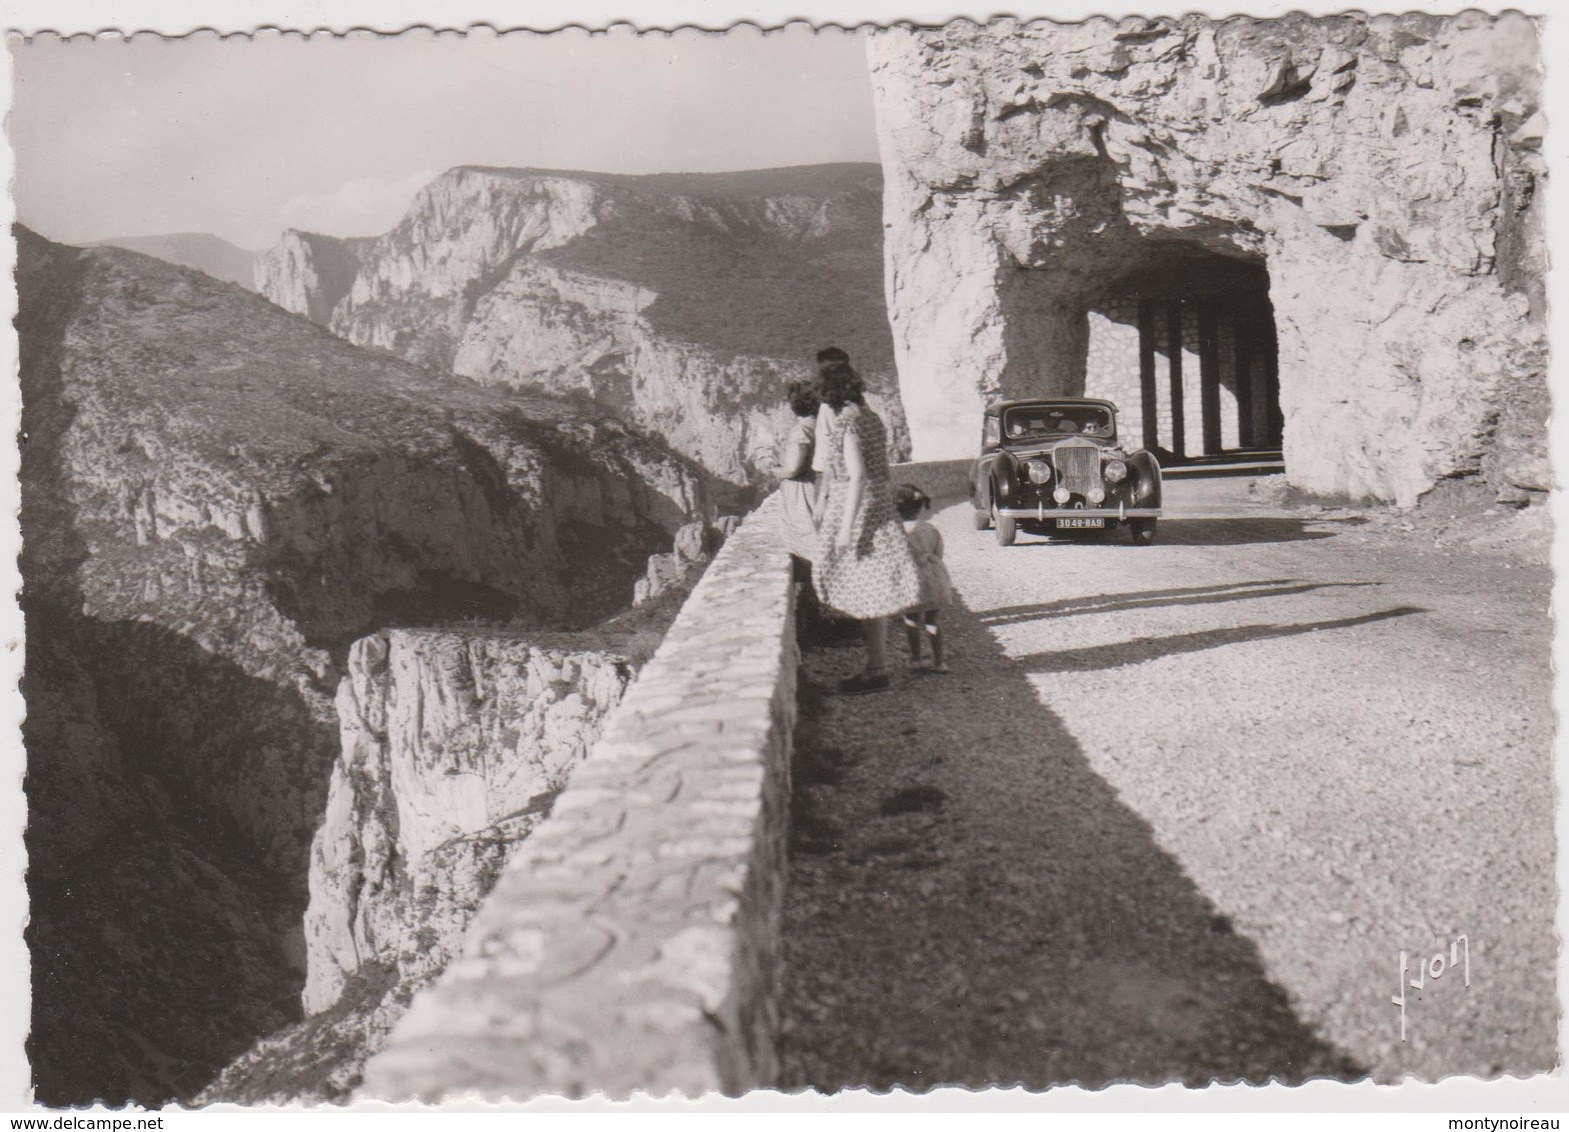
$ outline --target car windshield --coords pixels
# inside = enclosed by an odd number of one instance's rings
[[[1005,413],[1004,432],[1009,441],[1017,441],[1068,435],[1082,435],[1099,438],[1111,438],[1114,434],[1113,414],[1105,407],[1090,405],[1067,405],[1063,406],[1023,406],[1010,409]]]

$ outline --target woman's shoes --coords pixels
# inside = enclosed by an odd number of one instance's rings
[[[873,693],[886,690],[890,687],[890,679],[885,672],[874,673],[864,672],[843,680],[838,685],[838,692],[842,695],[857,695]]]

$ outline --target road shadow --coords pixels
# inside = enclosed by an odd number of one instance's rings
[[[1165,518],[1160,521],[1158,541],[1163,544],[1193,546],[1215,546],[1317,540],[1334,537],[1343,531],[1369,522],[1362,515],[1335,519],[1282,517]],[[1332,529],[1310,529],[1327,526]]]
[[[1273,579],[1256,581],[1096,595],[1038,604],[995,608],[977,615],[988,626],[1056,619],[1088,613],[1098,614],[1141,609],[1221,603],[1258,598],[1296,595],[1333,587],[1361,587],[1384,584],[1376,581],[1309,581],[1294,579]]]
[[[1398,606],[1389,609],[1355,616],[1281,625],[1261,624],[1202,631],[1155,638],[1143,638],[1112,644],[1029,654],[1015,658],[1015,662],[1034,674],[1111,669],[1176,655],[1241,643],[1354,627],[1427,611],[1421,606]]]
[[[1201,518],[1166,517],[1159,520],[1156,545],[1203,546],[1223,546],[1317,540],[1336,537],[1341,531],[1367,523],[1368,519],[1362,516],[1338,518],[1305,518],[1261,516]],[[1019,547],[1043,547],[1079,542],[1125,546],[1136,550],[1123,532],[1066,533],[1049,537],[1021,533]],[[1333,525],[1336,529],[1315,529]]]
[[[861,697],[828,696],[819,690],[860,663],[855,651],[807,649],[805,667],[818,686],[805,688],[794,760],[790,878],[783,920],[786,971],[780,1004],[783,1089],[903,1088],[1143,1084],[1360,1078],[1366,1071],[1301,1021],[1254,946],[1160,845],[1150,824],[1099,775],[1060,718],[1041,702],[1031,678],[1040,663],[1007,658],[977,615],[960,607],[945,613],[953,675],[900,675],[887,693]]]

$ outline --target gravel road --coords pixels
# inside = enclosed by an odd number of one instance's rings
[[[947,614],[951,676],[899,673],[890,693],[852,698],[808,693],[797,757],[782,1040],[786,1087],[985,1085],[1233,1080],[1527,1074],[1552,1067],[1557,1020],[1549,590],[1544,530],[1490,512],[1422,519],[1269,505],[1269,480],[1172,480],[1158,544],[1021,541],[1008,549],[972,529],[967,504],[937,516],[963,607]],[[856,648],[815,648],[805,655],[808,672],[826,686],[857,667]],[[1410,979],[1442,953],[1443,972],[1408,993],[1401,1041],[1400,952]]]

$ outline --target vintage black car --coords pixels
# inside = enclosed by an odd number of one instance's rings
[[[1106,400],[1079,398],[1004,401],[985,410],[981,453],[972,474],[972,500],[977,530],[993,527],[1000,545],[1013,545],[1018,529],[1039,534],[1111,530],[1125,525],[1135,545],[1153,544],[1161,505],[1161,472],[1155,457],[1145,449],[1126,451],[1118,442],[1115,405]]]

